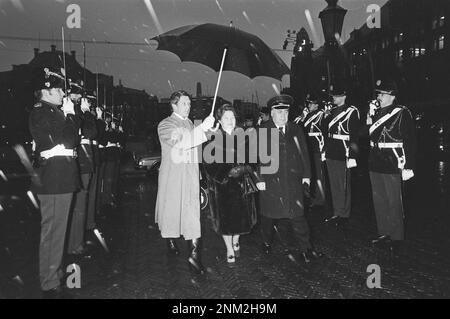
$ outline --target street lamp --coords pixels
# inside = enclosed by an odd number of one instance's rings
[[[321,19],[322,27],[325,39],[325,49],[327,57],[328,88],[331,84],[332,71],[330,65],[330,58],[333,58],[335,54],[334,48],[336,48],[341,35],[344,18],[347,12],[347,10],[337,5],[338,0],[326,0],[328,6],[319,13],[319,18]]]
[[[326,45],[331,45],[335,44],[341,35],[344,18],[347,12],[347,10],[337,5],[338,0],[326,0],[328,6],[318,14],[321,21]]]

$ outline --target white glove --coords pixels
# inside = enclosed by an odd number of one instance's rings
[[[213,128],[215,122],[215,118],[211,115],[207,117],[200,125],[202,128],[204,132],[206,132],[210,129]]]
[[[376,109],[380,107],[380,104],[378,100],[372,100],[369,105],[369,116],[371,116],[375,115],[375,113]]]
[[[303,110],[303,118],[305,118],[309,113],[309,109],[305,107]]]
[[[262,121],[262,117],[259,117],[257,122],[257,126],[259,126],[260,125]]]
[[[263,191],[267,190],[266,189],[266,185],[265,182],[260,182],[256,183],[256,185],[258,189],[258,190]]]
[[[414,174],[413,170],[409,169],[403,169],[402,172],[402,180],[405,181],[406,181],[412,178],[413,176],[414,178]]]
[[[87,98],[82,98],[81,100],[81,104],[80,106],[81,110],[83,113],[90,110],[90,108],[91,104],[89,102]]]
[[[123,130],[122,126],[119,125],[119,129],[118,127],[120,133],[121,131],[123,134]]]
[[[66,97],[63,99],[63,103],[62,110],[65,116],[66,116],[69,114],[75,114],[74,107],[74,103],[69,99],[71,98]]]
[[[302,180],[302,184],[308,184],[306,185],[310,186],[310,178],[303,178]]]
[[[112,121],[111,123],[111,127],[113,130],[116,129],[116,125],[115,122]]]
[[[347,160],[347,168],[353,168],[357,166],[356,160],[355,159],[351,159],[351,158]]]
[[[96,107],[96,109],[97,119],[101,120],[102,118],[103,111],[102,111],[100,107]]]

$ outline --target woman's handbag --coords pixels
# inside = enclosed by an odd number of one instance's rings
[[[258,192],[258,189],[251,176],[249,173],[245,173],[244,175],[243,184],[243,195],[244,197],[255,193]]]

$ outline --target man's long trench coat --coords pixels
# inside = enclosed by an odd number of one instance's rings
[[[161,163],[158,182],[158,190],[155,213],[155,221],[158,225],[163,238],[176,238],[183,236],[185,240],[189,240],[201,237],[200,222],[199,174],[198,157],[198,146],[207,140],[202,128],[199,126],[195,128],[191,120],[187,119],[183,120],[173,112],[172,115],[162,121],[158,126],[158,133],[161,145]]]

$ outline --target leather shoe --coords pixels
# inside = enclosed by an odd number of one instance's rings
[[[168,251],[169,253],[175,255],[179,255],[180,252],[179,251],[178,247],[177,247],[175,239],[167,239],[167,243]]]
[[[304,261],[306,263],[310,263],[311,261],[310,257],[307,252],[302,252],[300,255],[301,258],[300,259]]]
[[[63,289],[63,288],[59,286],[50,290],[42,291],[42,298],[45,299],[73,299],[73,296]]]
[[[339,223],[340,217],[335,215],[331,217],[324,220],[324,223],[327,224],[331,222],[337,223],[335,224],[337,225]]]
[[[309,249],[308,249],[306,253],[310,259],[318,259],[324,256],[325,255],[321,252],[315,250],[311,248]]]
[[[389,236],[387,235],[381,235],[376,238],[371,240],[371,244],[374,246],[380,247],[387,244],[388,244],[388,246],[391,241]]]
[[[392,257],[399,257],[400,253],[400,249],[401,241],[397,240],[392,240],[394,241],[390,241],[390,242],[388,245],[389,250],[391,258]]]
[[[262,245],[262,249],[263,253],[267,255],[268,254],[270,254],[271,250],[271,245],[267,243],[263,242]]]

